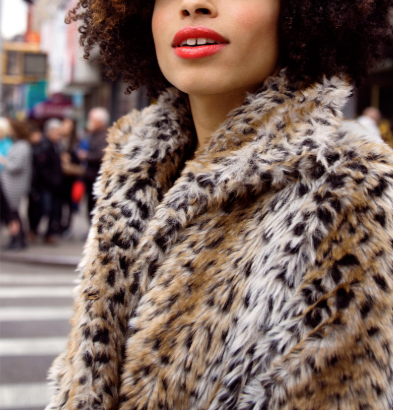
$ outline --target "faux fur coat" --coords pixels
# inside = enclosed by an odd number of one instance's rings
[[[58,390],[47,409],[196,410],[353,410],[384,410],[393,409],[393,151],[383,143],[376,143],[358,123],[343,121],[341,110],[351,92],[349,84],[335,77],[302,90],[292,87],[282,75],[268,79],[262,89],[246,98],[244,105],[231,113],[225,123],[196,154],[196,158],[186,161],[191,157],[195,139],[187,99],[175,90],[169,90],[151,107],[124,117],[112,128],[97,190],[99,197],[81,268],[83,279],[77,290],[73,326],[66,352],[55,361],[50,374]]]

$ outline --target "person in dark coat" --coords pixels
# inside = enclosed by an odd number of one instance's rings
[[[89,113],[87,126],[88,134],[86,138],[89,144],[88,151],[82,150],[79,151],[78,156],[80,161],[85,161],[87,166],[84,177],[86,188],[86,192],[88,200],[88,205],[89,219],[95,204],[95,199],[93,193],[93,185],[97,178],[104,153],[104,150],[107,145],[106,138],[109,121],[109,113],[105,108],[97,107],[92,109]]]
[[[45,215],[49,216],[48,226],[45,236],[45,243],[50,244],[56,244],[55,235],[59,233],[61,216],[61,194],[62,172],[60,153],[61,128],[62,122],[56,119],[50,119],[45,125],[45,137],[36,156],[34,161],[36,173],[35,178],[35,188],[38,190],[41,204],[41,216]],[[31,229],[37,229],[37,225]]]
[[[29,233],[29,240],[32,244],[37,242],[37,233],[38,227],[42,214],[41,210],[40,191],[40,187],[38,175],[39,169],[38,160],[43,147],[43,134],[39,128],[32,128],[29,140],[32,148],[32,173],[31,188],[29,193],[28,216],[30,230]]]

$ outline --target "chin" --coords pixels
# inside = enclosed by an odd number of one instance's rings
[[[241,84],[237,84],[233,81],[227,81],[229,80],[222,75],[217,78],[212,77],[208,78],[200,78],[194,76],[186,77],[189,79],[185,81],[185,77],[177,81],[172,79],[171,84],[181,91],[187,94],[192,95],[216,95],[226,93],[238,88],[242,86]]]
[[[247,76],[244,70],[232,70],[221,65],[220,67],[195,67],[192,69],[182,69],[171,67],[171,69],[161,70],[169,83],[184,93],[191,95],[216,95],[229,93],[236,90],[243,89],[249,89],[257,88],[268,77],[268,73],[253,72],[252,75]]]
[[[209,83],[198,81],[198,82],[176,85],[176,88],[185,93],[191,95],[216,95],[224,93],[231,91],[230,87],[224,85],[220,85],[216,83]]]
[[[227,91],[233,83],[233,74],[221,64],[216,64],[212,65],[202,61],[193,61],[195,62],[186,61],[186,62],[168,64],[161,67],[161,71],[172,86],[187,94],[204,95],[219,94]]]

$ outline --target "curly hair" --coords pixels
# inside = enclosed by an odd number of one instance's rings
[[[346,75],[358,85],[381,57],[383,48],[392,41],[392,12],[391,0],[281,0],[281,12],[279,26],[280,49],[282,66],[287,68],[286,74],[291,81],[303,80],[314,81],[321,76]],[[65,22],[81,20],[80,33],[80,43],[84,48],[86,60],[94,46],[98,45],[103,63],[108,69],[107,74],[112,78],[120,77],[128,84],[127,93],[145,85],[149,96],[156,97],[170,85],[161,73],[156,56],[151,26],[154,0],[79,0],[75,8],[69,12]]]

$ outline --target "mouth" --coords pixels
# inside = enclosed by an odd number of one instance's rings
[[[204,38],[188,38],[180,43],[177,47],[193,47],[208,46],[214,44],[224,44],[226,43],[221,43],[216,41],[212,39]]]
[[[187,27],[179,31],[175,36],[172,43],[172,47],[177,56],[186,59],[193,59],[206,57],[217,53],[227,45],[229,44],[229,41],[213,30],[205,27]]]

